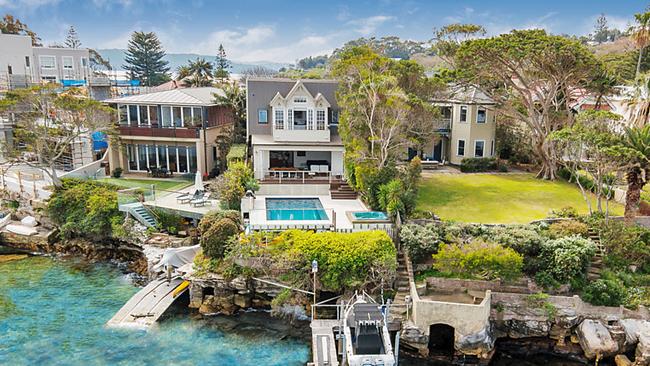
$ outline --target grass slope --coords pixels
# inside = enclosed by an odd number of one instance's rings
[[[128,188],[139,188],[148,189],[153,184],[155,187],[156,191],[165,190],[176,191],[193,183],[188,181],[170,180],[167,179],[163,180],[149,179],[111,178],[104,178],[99,181],[113,184],[121,187]]]
[[[491,223],[525,223],[546,217],[551,209],[558,209],[569,206],[575,207],[580,213],[588,213],[588,208],[578,188],[564,181],[545,181],[537,179],[530,174],[432,174],[423,177],[420,186],[417,209],[430,210],[444,219],[466,222]],[[623,214],[623,206],[610,201],[610,213]],[[595,197],[591,198],[595,208]]]

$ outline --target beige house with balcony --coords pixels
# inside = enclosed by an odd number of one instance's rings
[[[210,172],[222,154],[218,150],[217,137],[233,125],[234,117],[230,108],[215,105],[214,94],[223,94],[222,89],[211,87],[176,89],[111,99],[104,102],[115,108],[119,121],[117,142],[110,143],[109,164],[111,169],[122,168],[124,172],[139,173],[163,172],[170,176],[194,173],[198,171],[204,173]]]
[[[309,80],[250,78],[247,82],[247,130],[253,158],[253,166],[256,178],[266,182],[283,181],[315,182],[319,181],[330,182],[334,179],[341,179],[344,173],[343,155],[344,147],[338,132],[338,107],[335,96],[337,82],[333,80]]]
[[[441,112],[441,118],[433,123],[438,135],[431,143],[424,147],[419,154],[423,161],[432,161],[459,165],[464,158],[488,158],[496,156],[496,117],[494,101],[475,88],[461,88],[452,86],[446,95],[433,101],[433,104],[439,107]],[[419,152],[410,149],[409,158],[414,157]]]

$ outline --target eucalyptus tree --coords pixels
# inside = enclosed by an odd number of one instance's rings
[[[533,150],[541,167],[537,177],[551,180],[556,178],[557,158],[553,143],[547,138],[553,132],[573,123],[573,115],[570,104],[575,91],[586,87],[592,78],[597,62],[593,54],[584,46],[577,41],[560,36],[550,35],[542,30],[514,30],[510,33],[483,39],[471,39],[462,43],[455,53],[456,72],[463,83],[477,87],[497,103],[500,114],[506,118],[526,124],[531,131]]]

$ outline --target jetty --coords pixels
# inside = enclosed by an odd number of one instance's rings
[[[169,281],[166,279],[157,279],[152,281],[145,287],[133,296],[107,323],[108,326],[141,326],[148,327],[155,323],[182,293],[188,290],[188,282],[179,277],[175,277]]]

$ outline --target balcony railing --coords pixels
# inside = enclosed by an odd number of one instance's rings
[[[299,183],[322,182],[326,182],[331,183],[332,181],[341,180],[344,176],[339,172],[325,171],[293,170],[287,169],[288,170],[282,169],[274,170],[273,169],[264,171],[262,181],[270,183]]]
[[[119,132],[121,136],[137,136],[160,137],[189,138],[199,138],[199,134],[200,128],[196,127],[183,128],[179,127],[165,127],[165,128],[143,125],[139,126],[127,125],[119,125]]]
[[[434,121],[434,126],[437,132],[449,132],[451,128],[451,118],[439,118]]]

